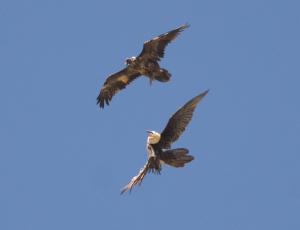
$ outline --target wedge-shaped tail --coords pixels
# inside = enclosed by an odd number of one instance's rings
[[[189,151],[188,149],[182,148],[178,148],[176,149],[168,150],[162,153],[161,160],[165,163],[174,167],[184,167],[185,164],[188,163],[194,159],[194,157],[190,155],[188,155]]]
[[[171,75],[168,71],[168,70],[161,68],[158,73],[155,73],[155,80],[157,80],[161,82],[166,82],[170,80],[171,76]]]

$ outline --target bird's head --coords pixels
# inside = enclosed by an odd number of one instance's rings
[[[147,142],[150,144],[155,144],[159,142],[161,136],[160,133],[159,133],[155,131],[147,131],[148,133],[148,137]]]
[[[136,59],[136,57],[132,56],[134,57],[127,58],[125,64],[128,65],[132,64]]]

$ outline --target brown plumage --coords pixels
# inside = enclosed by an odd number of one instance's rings
[[[120,71],[112,74],[107,78],[103,85],[97,98],[97,103],[102,109],[106,103],[108,106],[112,98],[117,92],[123,89],[134,80],[138,77],[142,75],[147,76],[150,80],[150,84],[153,80],[157,80],[161,82],[166,82],[170,80],[171,74],[167,70],[160,67],[159,63],[160,59],[164,57],[164,53],[166,46],[180,34],[183,30],[189,26],[188,24],[185,24],[175,29],[160,35],[152,39],[145,42],[143,48],[142,52],[137,57],[133,57],[126,59],[126,67]]]
[[[171,149],[171,144],[177,140],[184,131],[188,124],[191,120],[195,109],[197,105],[201,100],[208,92],[208,90],[195,97],[189,101],[183,106],[175,112],[169,120],[165,128],[161,134],[157,132],[153,131],[148,131],[149,135],[148,136],[147,143],[148,159],[145,165],[139,172],[137,176],[133,177],[129,183],[123,188],[121,194],[129,190],[130,191],[136,185],[141,183],[147,173],[152,171],[153,172],[160,174],[161,168],[161,163],[164,163],[174,167],[184,167],[185,164],[193,160],[195,158],[189,154],[188,156],[189,150],[185,148],[181,148]]]

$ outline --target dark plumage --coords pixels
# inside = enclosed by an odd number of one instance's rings
[[[185,24],[177,28],[166,33],[160,35],[144,43],[143,49],[139,56],[126,59],[126,67],[120,71],[112,74],[107,78],[103,85],[97,98],[97,104],[102,108],[104,108],[105,102],[108,106],[113,96],[119,91],[123,89],[130,83],[138,77],[142,75],[149,77],[150,83],[154,80],[157,80],[161,82],[166,82],[170,80],[171,74],[167,70],[160,67],[159,63],[160,59],[164,57],[164,51],[167,45],[178,36],[181,31],[188,27],[188,24]]]
[[[172,115],[167,124],[165,128],[161,134],[157,132],[153,131],[148,131],[149,135],[148,134],[147,145],[148,159],[146,164],[139,172],[137,176],[133,177],[131,181],[124,187],[121,193],[131,190],[134,186],[141,183],[145,176],[149,172],[160,173],[161,169],[161,163],[165,163],[174,167],[184,167],[185,164],[193,160],[194,156],[188,155],[189,151],[188,149],[184,148],[171,149],[171,144],[177,140],[184,131],[191,119],[192,119],[193,113],[197,105],[200,101],[208,92],[208,90],[195,97],[189,101]]]

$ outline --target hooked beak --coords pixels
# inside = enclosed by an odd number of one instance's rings
[[[152,131],[148,130],[145,131],[150,134],[152,133]]]

